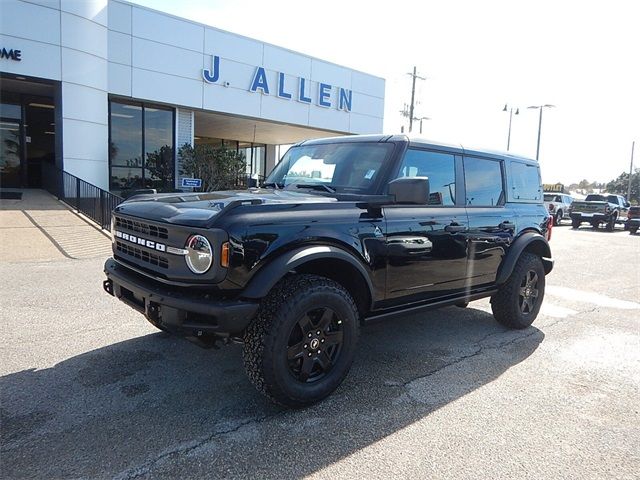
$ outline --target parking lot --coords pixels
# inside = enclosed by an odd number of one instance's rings
[[[547,280],[547,292],[541,315],[531,328],[509,332],[492,319],[488,300],[473,302],[465,309],[453,307],[366,326],[362,330],[357,358],[345,383],[328,400],[305,410],[289,411],[273,406],[255,391],[243,372],[240,345],[209,351],[155,330],[140,315],[101,291],[103,253],[86,259],[63,255],[47,260],[3,261],[0,265],[2,344],[0,363],[1,427],[1,477],[6,478],[293,478],[390,478],[638,478],[640,459],[640,238],[618,229],[612,233],[562,226],[554,228],[551,245],[557,266]]]

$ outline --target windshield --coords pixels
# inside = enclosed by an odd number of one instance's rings
[[[265,186],[274,186],[278,188],[308,188],[320,192],[329,192],[333,191],[343,193],[372,194],[385,162],[393,150],[393,144],[385,143],[337,143],[331,144],[305,145],[289,149],[280,162],[265,181]]]
[[[553,201],[556,202],[560,201],[559,197],[557,195],[553,194],[544,194],[544,201],[551,202]]]

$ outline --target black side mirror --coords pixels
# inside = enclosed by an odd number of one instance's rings
[[[395,196],[395,203],[400,204],[415,204],[424,205],[428,204],[430,190],[428,177],[400,177],[388,183],[388,194]]]

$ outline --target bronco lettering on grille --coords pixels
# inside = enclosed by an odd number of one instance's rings
[[[115,235],[116,237],[129,242],[162,252],[166,252],[166,245],[161,243],[156,242],[139,237],[138,236],[126,233],[116,230]]]

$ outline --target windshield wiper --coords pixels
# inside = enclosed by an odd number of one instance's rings
[[[303,183],[301,184],[293,184],[298,188],[307,188],[315,190],[324,190],[328,192],[329,193],[335,193],[336,191],[335,189],[323,183],[317,183],[313,184],[309,183]]]

